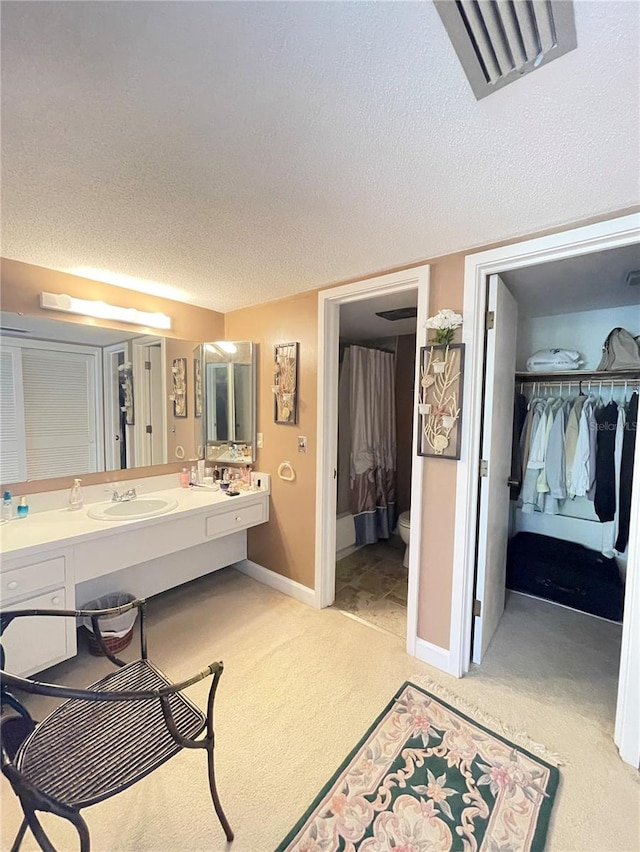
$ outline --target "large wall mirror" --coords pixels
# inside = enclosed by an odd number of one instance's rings
[[[0,480],[4,484],[158,465],[194,458],[200,449],[198,412],[196,406],[193,352],[199,342],[111,329],[36,316],[24,316],[4,312],[0,314],[0,397],[1,461]],[[174,363],[185,364],[186,395],[183,408],[177,413],[172,399]]]
[[[240,463],[252,463],[255,459],[255,433],[256,429],[255,404],[256,387],[255,346],[251,341],[217,341],[202,344],[198,349],[201,362],[203,396],[202,441],[205,447],[207,461],[220,461]]]

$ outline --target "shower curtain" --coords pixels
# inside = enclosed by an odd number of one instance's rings
[[[344,371],[349,377],[349,413],[351,437],[350,489],[351,509],[354,519],[356,534],[356,545],[375,543],[380,538],[389,538],[396,521],[396,496],[395,492],[396,470],[395,379],[394,375],[395,357],[393,353],[352,345],[345,353]]]

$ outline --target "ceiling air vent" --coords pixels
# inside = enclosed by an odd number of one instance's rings
[[[522,76],[574,49],[577,45],[573,5],[572,0],[433,0],[477,99],[481,99]]]

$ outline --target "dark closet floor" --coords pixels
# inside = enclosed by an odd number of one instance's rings
[[[370,623],[375,626],[405,638],[406,631],[408,569],[402,566],[405,547],[399,536],[393,535],[390,540],[365,546],[336,562],[336,595],[334,607]]]

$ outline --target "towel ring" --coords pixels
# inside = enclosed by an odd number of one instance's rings
[[[278,466],[277,473],[279,478],[285,481],[293,481],[297,478],[295,472],[289,461],[284,461]]]

